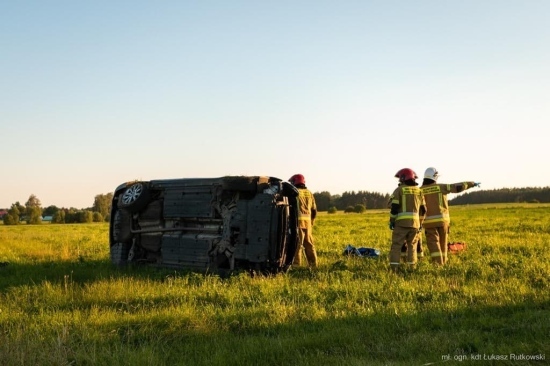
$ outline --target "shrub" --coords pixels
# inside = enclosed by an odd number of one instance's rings
[[[58,210],[58,211],[54,213],[52,219],[51,223],[65,223],[65,211],[61,210]]]
[[[365,205],[361,204],[356,204],[354,208],[354,212],[359,213],[363,213],[367,210],[366,209]]]
[[[334,214],[337,213],[337,208],[333,206],[332,206],[330,207],[329,207],[327,211],[329,215],[330,214]]]
[[[93,212],[93,222],[104,222],[104,220],[103,215],[99,212]]]
[[[76,222],[79,223],[89,223],[93,222],[93,212],[88,210],[81,210],[76,213]]]
[[[14,216],[10,214],[5,214],[3,217],[3,223],[6,225],[17,225],[19,222],[18,217],[16,218],[14,218]]]

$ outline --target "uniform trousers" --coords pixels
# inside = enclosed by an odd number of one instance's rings
[[[302,247],[305,252],[306,257],[309,267],[317,267],[317,256],[312,234],[312,227],[307,228],[299,228],[298,231],[299,242],[298,247],[294,259],[293,264],[300,267],[302,260]]]
[[[425,232],[427,244],[430,253],[431,261],[438,264],[445,264],[447,260],[448,237],[449,229],[449,224],[443,222],[443,226],[430,228],[425,228]]]
[[[390,264],[392,269],[396,269],[400,264],[401,254],[401,248],[405,242],[407,248],[407,264],[414,266],[417,262],[417,245],[420,233],[418,228],[410,227],[401,227],[397,226],[393,229],[392,236],[392,243],[390,253]]]

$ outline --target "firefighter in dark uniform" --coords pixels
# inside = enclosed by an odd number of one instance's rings
[[[468,189],[479,186],[479,182],[468,181],[464,182],[449,184],[438,184],[437,181],[439,174],[435,167],[430,167],[425,170],[423,182],[421,189],[425,198],[427,210],[426,218],[423,225],[425,230],[427,245],[430,252],[431,262],[443,265],[447,262],[448,236],[450,226],[450,219],[448,201],[446,196],[450,193],[459,193]]]
[[[288,181],[297,188],[299,194],[298,199],[298,235],[299,239],[298,248],[293,263],[296,267],[301,265],[302,257],[302,247],[304,250],[309,267],[317,267],[317,256],[312,233],[312,229],[317,212],[316,202],[312,192],[305,186],[305,177],[301,174],[294,174]]]
[[[390,269],[396,273],[400,265],[401,253],[401,248],[406,242],[407,250],[407,257],[406,261],[410,268],[414,268],[417,262],[417,246],[424,217],[426,210],[424,198],[421,190],[416,181],[418,177],[412,169],[406,168],[400,170],[396,173],[395,177],[399,179],[400,185],[396,188],[391,197],[390,221],[389,226],[392,231],[392,243],[390,253]]]

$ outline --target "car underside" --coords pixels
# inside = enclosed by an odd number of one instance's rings
[[[291,266],[297,247],[297,189],[289,183],[273,177],[257,176],[227,176],[218,178],[187,178],[128,182],[117,187],[113,196],[110,226],[110,251],[112,263],[120,266],[132,263],[140,263],[163,267],[171,267],[203,271],[222,272],[241,269],[271,273],[285,271]]]

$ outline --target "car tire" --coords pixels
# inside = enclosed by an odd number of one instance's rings
[[[112,264],[116,265],[117,266],[123,266],[127,265],[128,261],[129,251],[130,247],[128,244],[124,243],[114,243],[110,248],[110,255]]]
[[[130,212],[138,212],[147,206],[150,200],[150,192],[148,187],[143,183],[139,182],[131,185],[125,189],[123,193],[119,196],[118,207],[128,210]]]
[[[122,210],[120,209],[116,211],[113,221],[113,242],[128,243],[132,238],[131,228],[132,224],[131,219],[131,214],[126,210]]]

